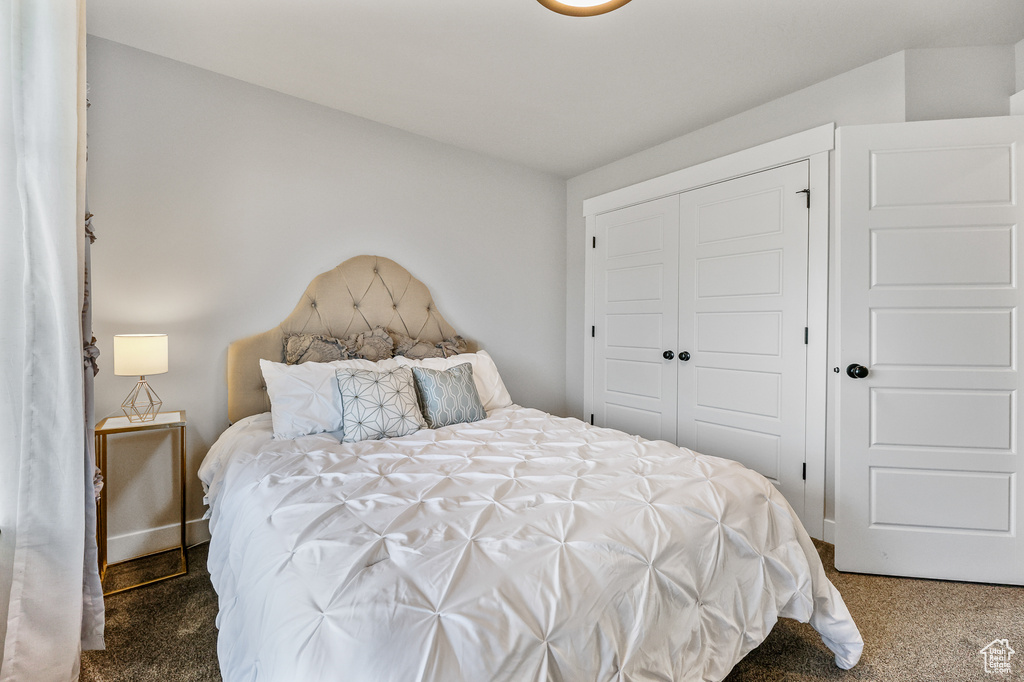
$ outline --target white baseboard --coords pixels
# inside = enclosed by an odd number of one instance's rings
[[[835,545],[835,527],[836,525],[834,519],[828,519],[824,519],[823,537],[823,541]]]
[[[107,563],[115,563],[155,552],[165,548],[172,548],[178,546],[180,529],[178,523],[165,526],[109,537],[107,543]],[[208,520],[197,519],[186,522],[186,541],[189,546],[210,539]]]

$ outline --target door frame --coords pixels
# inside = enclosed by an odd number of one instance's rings
[[[835,146],[835,123],[830,123],[584,200],[583,213],[586,225],[585,264],[585,329],[596,325],[595,279],[596,275],[592,245],[595,238],[597,215],[629,206],[718,183],[800,161],[809,160],[809,188],[812,196],[808,228],[808,283],[807,324],[809,329],[807,355],[805,457],[807,472],[803,508],[795,510],[809,534],[816,539],[825,539],[825,512],[828,375],[828,312],[830,205],[830,155]],[[594,337],[584,334],[584,414],[590,416],[594,411]]]

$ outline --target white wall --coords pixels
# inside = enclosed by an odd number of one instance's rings
[[[353,255],[376,254],[392,258],[429,286],[442,314],[464,336],[493,354],[515,402],[564,414],[565,180],[479,155],[101,39],[89,37],[89,192],[99,239],[93,247],[95,331],[101,353],[97,389],[97,417],[116,414],[134,379],[112,376],[112,334],[166,331],[170,336],[170,373],[149,378],[168,408],[188,411],[189,519],[199,518],[204,510],[195,472],[210,445],[226,426],[225,350],[230,341],[273,327],[291,311],[310,279]],[[155,435],[110,443],[110,537],[120,536],[124,547],[131,545],[131,533],[175,522],[174,497],[165,491],[174,468],[167,436]]]
[[[1014,94],[1010,100],[1010,111],[1011,115],[1020,115],[1024,114],[1024,39],[1014,45],[1015,79]]]
[[[914,121],[1010,115],[1009,98],[1016,90],[1016,75],[1014,45],[960,48],[914,49],[905,51],[906,71],[906,121]]]
[[[1024,91],[1024,39],[1017,43],[1013,47],[1015,55],[1015,92]]]

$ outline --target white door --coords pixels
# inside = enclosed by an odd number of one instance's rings
[[[840,128],[838,138],[840,313],[839,445],[837,454],[836,567],[846,571],[1000,583],[1024,583],[1024,543],[1021,539],[1021,475],[1024,471],[1018,440],[1021,410],[1019,283],[1022,180],[1021,156],[1024,140],[1024,119],[1007,117]]]
[[[679,405],[678,444],[703,453],[736,460],[773,481],[801,517],[804,513],[804,485],[806,393],[807,256],[809,215],[807,196],[809,162],[803,161],[680,194],[680,234]]]
[[[594,405],[595,423],[652,439],[674,442],[676,437],[676,369],[674,361],[662,356],[667,351],[673,352],[677,345],[678,297],[678,196],[672,196],[597,216],[594,248],[595,282]]]

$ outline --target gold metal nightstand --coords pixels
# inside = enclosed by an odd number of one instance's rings
[[[97,464],[101,471],[105,484],[98,504],[97,525],[97,540],[101,582],[106,576],[108,566],[107,559],[107,437],[116,434],[168,429],[179,429],[178,449],[180,468],[180,547],[172,547],[116,563],[111,566],[163,554],[177,549],[180,553],[180,566],[172,573],[125,586],[103,591],[105,596],[186,574],[187,570],[185,493],[186,483],[186,416],[184,411],[160,412],[153,421],[132,423],[125,417],[107,417],[95,426],[95,447]]]

